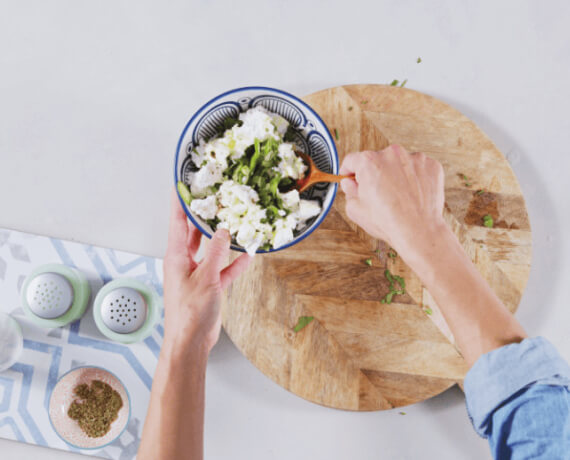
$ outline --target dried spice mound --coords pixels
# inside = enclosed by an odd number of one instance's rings
[[[81,384],[75,387],[74,394],[78,399],[74,400],[67,412],[70,418],[77,421],[81,429],[90,437],[94,438],[104,436],[110,429],[111,423],[117,419],[118,413],[123,405],[121,397],[110,385],[99,380],[93,380],[90,386],[87,384]]]

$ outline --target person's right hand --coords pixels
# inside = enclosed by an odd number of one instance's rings
[[[339,174],[354,174],[354,179],[343,179],[340,186],[346,195],[346,210],[348,217],[372,236],[384,240],[399,252],[405,251],[420,234],[441,228],[444,224],[442,215],[444,202],[444,178],[443,169],[440,163],[422,153],[409,154],[404,148],[398,145],[393,145],[379,152],[367,151],[346,155]]]

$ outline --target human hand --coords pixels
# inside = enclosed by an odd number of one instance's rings
[[[444,202],[444,178],[443,169],[440,163],[422,153],[409,154],[404,148],[398,145],[392,145],[379,152],[367,151],[346,155],[339,174],[355,174],[354,179],[342,179],[341,186],[347,197],[346,210],[348,217],[374,237],[384,240],[401,253],[405,252],[419,239],[419,235],[429,233],[430,229],[436,232],[444,225],[442,214]]]
[[[230,236],[226,230],[218,230],[208,243],[203,261],[197,262],[195,257],[200,245],[201,232],[188,221],[174,190],[171,202],[171,214],[167,250],[164,260],[164,285],[165,331],[164,339],[166,343],[184,347],[190,343],[202,347],[209,352],[218,339],[221,327],[221,313],[220,304],[222,291],[248,268],[251,257],[246,254],[241,255],[225,268],[230,252]]]

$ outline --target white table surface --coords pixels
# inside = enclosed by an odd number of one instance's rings
[[[565,1],[342,1],[156,1],[0,0],[0,226],[158,256],[165,253],[173,157],[178,136],[190,115],[204,102],[226,89],[253,84],[277,87],[301,96],[327,87],[352,83],[382,83],[409,78],[408,86],[443,99],[476,121],[507,156],[521,183],[530,214],[533,231],[534,256],[530,280],[517,315],[531,335],[546,335],[570,359],[570,310],[563,292],[570,275],[570,255],[566,238],[570,231],[570,114],[570,42],[569,38],[570,4]],[[478,459],[491,458],[486,443],[475,435],[467,419],[462,393],[455,388],[433,399],[404,409],[372,413],[351,413],[322,408],[294,396],[264,377],[224,336],[214,350],[208,368],[205,442],[207,459]],[[80,459],[86,457],[0,440],[1,459]]]

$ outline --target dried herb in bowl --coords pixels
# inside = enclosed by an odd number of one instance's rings
[[[123,405],[122,399],[118,392],[106,383],[99,380],[92,380],[91,385],[85,384],[77,385],[74,390],[74,394],[77,398],[70,406],[67,413],[70,418],[77,421],[80,427],[87,436],[94,438],[101,437],[109,432],[112,422],[117,419],[119,412]]]

